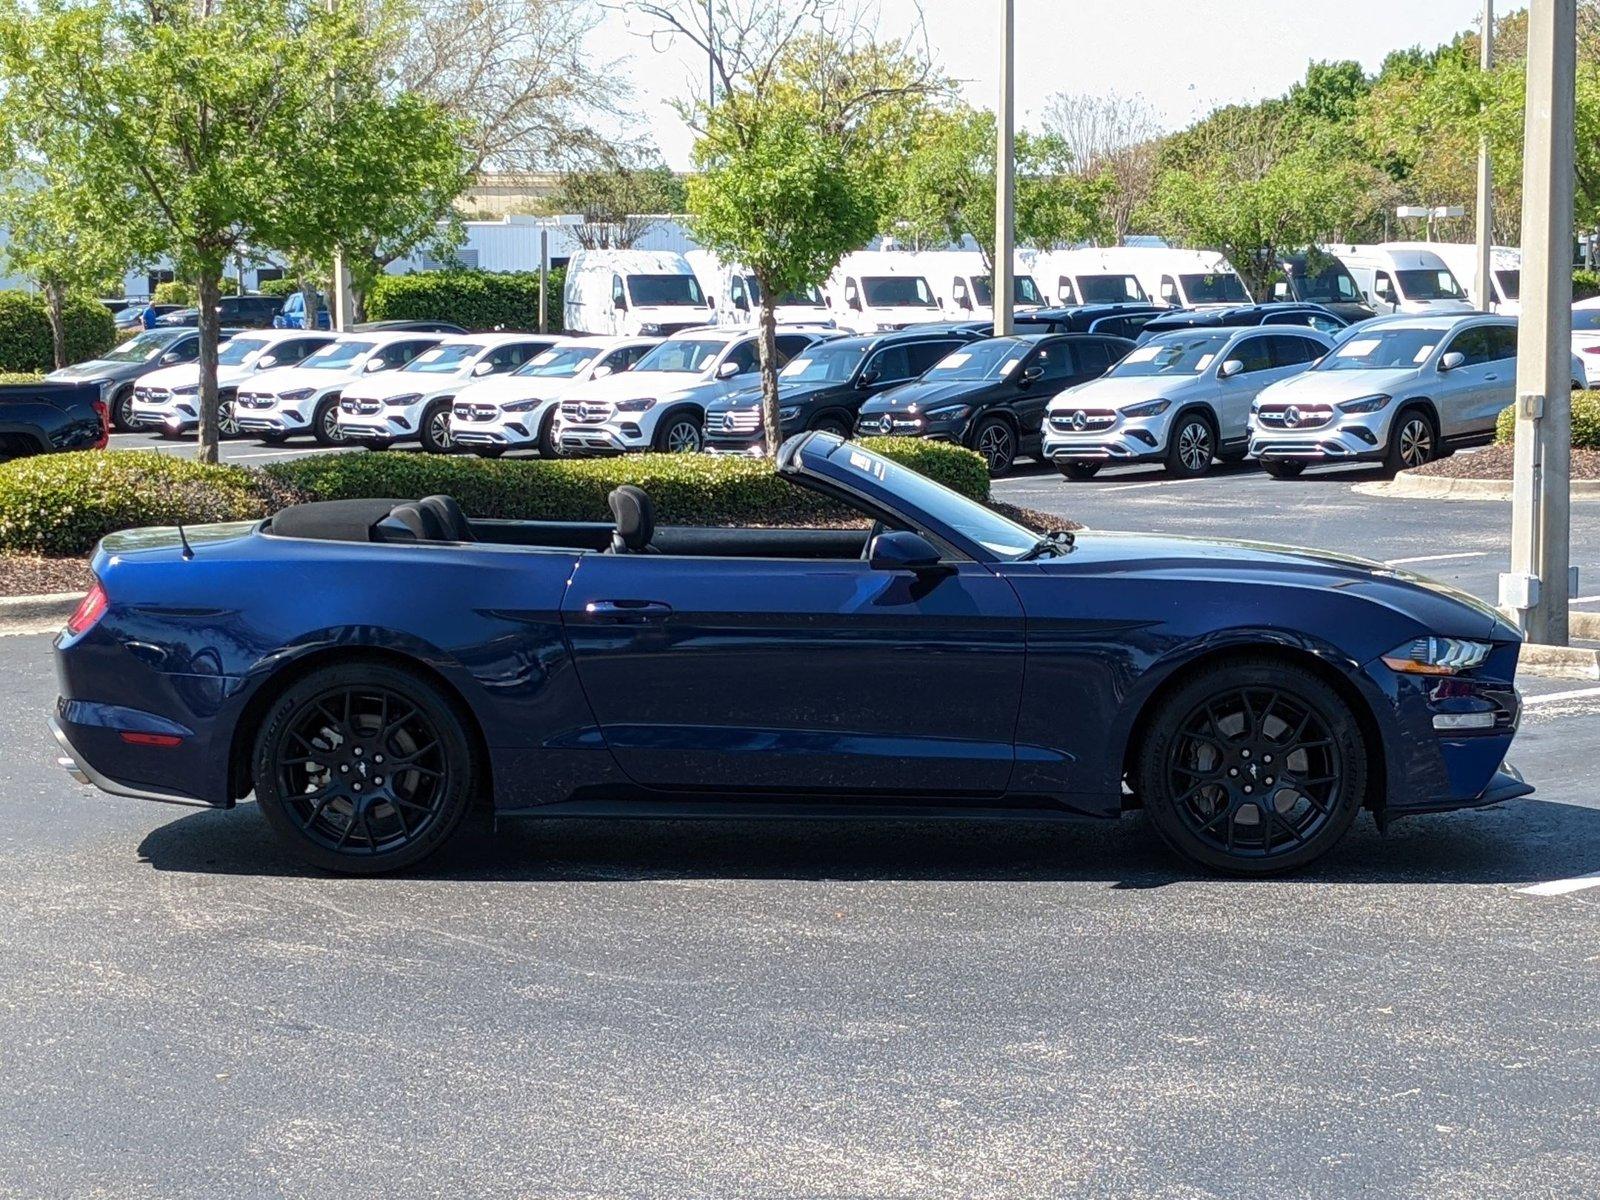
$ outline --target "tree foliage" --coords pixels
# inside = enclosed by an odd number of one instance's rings
[[[560,212],[580,214],[582,222],[570,230],[580,245],[587,249],[630,248],[655,227],[658,215],[683,213],[686,203],[685,183],[657,157],[636,147],[626,146],[609,148],[593,160],[564,173],[553,201]]]

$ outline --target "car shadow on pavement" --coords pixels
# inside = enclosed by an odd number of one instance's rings
[[[1152,888],[1186,880],[1217,878],[1176,858],[1137,814],[1120,822],[838,820],[510,820],[494,832],[485,818],[469,824],[436,856],[396,878],[488,882],[630,881],[705,879],[1100,882],[1118,888]],[[1445,884],[1528,883],[1600,870],[1600,809],[1523,799],[1479,811],[1398,820],[1385,835],[1366,814],[1342,843],[1312,867],[1285,877],[1288,882]],[[232,811],[187,814],[150,832],[138,848],[142,859],[157,870],[222,875],[323,877],[326,873],[303,864],[275,841],[253,802]]]

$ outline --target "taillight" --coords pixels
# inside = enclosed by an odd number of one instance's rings
[[[94,448],[102,450],[108,446],[111,430],[110,413],[107,405],[101,399],[91,402],[100,422],[100,432]]]
[[[73,635],[79,635],[91,628],[105,614],[108,602],[106,594],[100,582],[96,581],[67,621],[66,630]]]
[[[1600,345],[1593,345],[1580,348],[1583,353],[1594,355],[1600,355]]]

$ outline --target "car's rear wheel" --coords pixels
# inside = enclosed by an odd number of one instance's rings
[[[456,829],[470,802],[476,772],[472,746],[457,708],[429,681],[410,671],[378,663],[320,668],[288,689],[268,711],[253,751],[253,777],[257,801],[274,833],[296,854],[320,868],[354,874],[374,874],[410,866],[438,849]]]
[[[424,450],[431,453],[446,454],[451,453],[455,447],[450,424],[452,401],[439,401],[425,409],[420,428],[420,439]]]
[[[972,436],[972,447],[984,458],[991,476],[998,477],[1008,472],[1014,464],[1017,446],[1015,433],[1008,421],[998,417],[990,417],[981,421]]]
[[[660,452],[673,453],[686,453],[697,452],[701,449],[703,440],[701,420],[690,411],[667,414],[660,425],[654,439],[654,449]]]
[[[1393,423],[1384,465],[1391,474],[1425,465],[1435,457],[1438,437],[1432,421],[1427,412],[1420,408],[1410,408],[1401,412]]]
[[[1304,462],[1289,460],[1262,460],[1261,465],[1266,473],[1274,479],[1284,480],[1297,478],[1302,474],[1306,466]]]
[[[1190,478],[1202,475],[1210,468],[1216,449],[1216,434],[1210,422],[1197,411],[1179,415],[1169,434],[1168,449],[1165,458],[1166,473],[1179,477]]]
[[[1103,464],[1092,462],[1083,462],[1059,460],[1055,464],[1062,477],[1073,480],[1080,481],[1092,479],[1100,472]]]
[[[219,437],[229,439],[238,437],[241,432],[237,423],[236,402],[234,395],[227,395],[219,399],[217,407],[217,425]]]
[[[1263,874],[1300,867],[1327,852],[1345,835],[1364,801],[1367,778],[1367,752],[1355,714],[1331,686],[1304,668],[1268,659],[1242,659],[1199,674],[1163,700],[1151,719],[1136,758],[1134,785],[1158,834],[1177,852],[1208,868],[1244,874]]]
[[[315,440],[322,445],[342,444],[347,440],[344,432],[338,424],[339,397],[329,397],[319,404],[313,416],[312,431]]]

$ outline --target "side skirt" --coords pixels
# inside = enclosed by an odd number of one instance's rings
[[[1058,799],[1013,797],[1005,804],[980,805],[853,802],[847,799],[800,802],[789,800],[737,799],[576,799],[523,808],[495,810],[496,822],[506,818],[639,819],[744,819],[839,820],[870,819],[1024,821],[1082,821],[1114,819],[1119,813],[1102,814],[1067,808]]]

